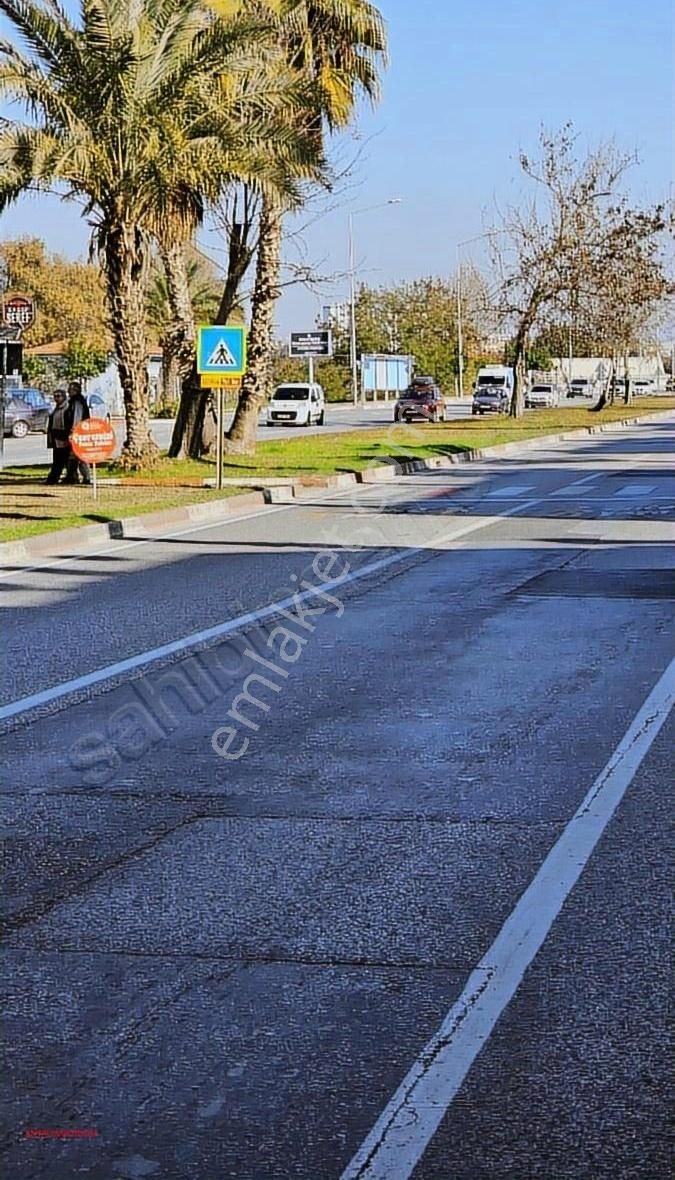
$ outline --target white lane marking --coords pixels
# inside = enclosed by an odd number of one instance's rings
[[[506,485],[503,487],[486,493],[486,498],[495,499],[510,499],[523,496],[533,491],[532,485]]]
[[[617,498],[621,497],[625,498],[642,497],[649,495],[655,491],[655,485],[643,484],[636,483],[636,484],[626,485],[614,492]]]
[[[0,708],[0,722],[117,677],[165,658],[204,645],[296,605],[320,596],[322,592],[333,590],[386,568],[427,550],[427,545],[398,550],[393,554],[352,571],[344,577],[321,584],[316,590],[303,590],[280,601],[146,651],[12,702]],[[495,516],[485,517],[433,539],[433,547],[459,539],[469,534],[495,525],[505,518],[532,507],[541,501],[533,500],[516,506]]]
[[[597,472],[577,480],[572,483],[567,485],[562,489],[556,489],[552,494],[559,494],[563,496],[575,496],[578,489],[605,476],[606,472]]]
[[[116,554],[136,547],[162,543],[174,537],[184,536],[201,531],[241,522],[255,517],[268,515],[288,509],[292,505],[282,504],[268,507],[262,507],[251,512],[231,517],[226,517],[221,520],[216,519],[169,532],[153,534],[145,538],[124,543],[116,542],[112,539],[102,549],[90,550],[85,547],[80,553],[58,557],[50,561],[31,566],[21,566],[0,573],[0,580],[19,577],[31,573],[66,566],[72,563],[90,559],[107,554],[112,551]]]
[[[482,1050],[540,948],[675,703],[675,664],[673,660],[652,690],[603,771],[599,775],[498,934],[494,942],[470,976],[461,995],[430,1042],[424,1048],[345,1171],[340,1180],[409,1180],[477,1057]]]

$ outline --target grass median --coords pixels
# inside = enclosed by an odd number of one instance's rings
[[[296,478],[356,471],[395,459],[428,458],[536,438],[585,427],[597,426],[675,408],[675,398],[640,398],[628,406],[621,404],[595,414],[585,407],[530,411],[520,420],[502,417],[469,418],[437,424],[390,425],[366,430],[306,435],[290,428],[286,439],[259,443],[255,457],[226,456],[225,475],[230,479]],[[202,486],[203,480],[215,477],[214,462],[164,459],[150,472],[127,476],[113,465],[99,467],[99,478],[119,478],[119,484],[101,486],[95,502],[90,488],[42,487],[48,467],[10,468],[0,478],[2,497],[0,541],[18,539],[41,533],[210,500],[218,496],[237,494],[242,488],[229,484],[222,493]]]

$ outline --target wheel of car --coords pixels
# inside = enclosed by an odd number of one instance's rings
[[[311,414],[308,413],[307,417],[304,423],[302,424],[307,428],[308,428],[312,425],[311,418]]]
[[[17,438],[25,438],[29,432],[29,426],[27,422],[23,420],[17,420],[12,424],[11,431],[12,437]]]
[[[319,426],[323,426],[325,423],[325,412],[323,411],[319,414],[318,423]]]

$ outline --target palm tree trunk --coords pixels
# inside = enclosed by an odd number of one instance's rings
[[[182,386],[180,403],[169,449],[169,457],[185,457],[187,450],[185,443],[188,436],[186,426],[194,412],[194,398],[185,395],[185,386],[194,366],[196,329],[187,269],[184,243],[180,241],[160,244],[160,252],[166,276],[168,301],[171,312],[172,322],[168,337],[169,348],[174,364],[173,369],[176,385],[180,379]],[[174,387],[172,398],[176,396]]]
[[[283,210],[280,204],[268,196],[262,202],[260,221],[260,232],[248,348],[248,365],[232,426],[226,437],[225,450],[231,454],[255,454],[258,412],[268,397],[271,371],[274,318],[275,307],[280,293],[279,280],[281,261],[282,228]]]
[[[179,361],[173,350],[173,343],[169,338],[162,342],[162,404],[166,406],[177,399],[180,377],[180,370]]]
[[[200,458],[215,450],[216,416],[212,397],[209,391],[201,389],[194,361],[189,371],[183,378],[180,402],[169,451],[170,457],[181,457],[188,455],[193,458]],[[231,229],[228,254],[228,271],[215,323],[226,325],[238,300],[241,284],[250,265],[254,251],[252,244],[253,213],[246,212],[243,223],[235,221]]]
[[[122,224],[111,227],[105,236],[103,255],[111,324],[124,400],[126,424],[126,436],[121,459],[122,463],[131,467],[145,466],[156,460],[158,449],[150,433],[145,304],[147,265],[146,246],[142,235],[136,227]]]

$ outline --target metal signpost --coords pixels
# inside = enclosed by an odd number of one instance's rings
[[[289,357],[299,359],[308,359],[309,383],[314,383],[314,358],[330,358],[333,354],[332,332],[329,328],[305,332],[294,332],[290,333],[289,352]]]
[[[92,469],[92,480],[93,498],[97,499],[97,476],[96,465],[112,457],[117,447],[117,439],[111,423],[103,419],[93,417],[82,420],[73,430],[69,439],[71,448],[74,454],[82,461],[90,464]]]
[[[224,390],[238,388],[246,370],[247,338],[246,329],[241,326],[201,325],[197,332],[197,368],[202,388],[217,392],[216,406],[217,410],[216,484],[217,490],[222,490],[223,480]]]

